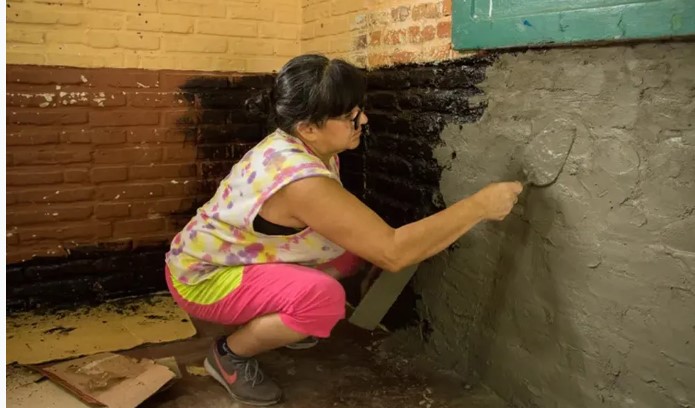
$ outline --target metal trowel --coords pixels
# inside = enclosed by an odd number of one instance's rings
[[[577,127],[575,122],[564,119],[556,119],[551,122],[524,147],[522,158],[522,169],[525,177],[524,186],[546,187],[554,183],[562,171],[577,134]]]

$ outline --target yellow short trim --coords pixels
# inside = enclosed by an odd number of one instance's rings
[[[242,284],[244,266],[235,266],[233,267],[222,267],[212,273],[212,277],[193,285],[188,285],[181,282],[170,271],[170,276],[174,287],[180,296],[187,301],[203,305],[210,305],[222,299]]]

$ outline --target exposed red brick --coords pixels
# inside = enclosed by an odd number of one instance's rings
[[[146,179],[167,178],[171,178],[195,176],[196,172],[196,165],[191,163],[192,164],[161,164],[150,166],[130,166],[129,179]],[[176,183],[176,180],[169,181]]]
[[[122,163],[135,164],[147,164],[161,162],[162,156],[162,149],[157,147],[144,146],[142,147],[134,147],[105,149],[101,149],[94,152],[94,163],[99,164],[118,164]]]
[[[85,220],[89,218],[92,214],[93,209],[91,204],[85,205],[73,205],[68,207],[52,206],[45,205],[37,209],[19,211],[15,210],[8,210],[7,215],[7,222],[9,226],[33,224],[50,223],[65,221]]]
[[[365,49],[367,46],[367,35],[365,34],[357,37],[355,41],[355,48],[358,49]]]
[[[402,6],[394,8],[391,11],[392,20],[395,22],[402,22],[407,20],[410,15],[410,7],[408,6]]]
[[[162,185],[158,183],[141,184],[129,183],[130,184],[112,185],[105,185],[97,187],[96,192],[96,200],[124,200],[142,198],[151,198],[162,197],[164,190]]]
[[[422,40],[419,26],[412,26],[408,28],[408,42],[417,44],[422,42]]]
[[[440,38],[447,38],[451,36],[451,21],[442,21],[437,24],[437,37]]]
[[[436,28],[433,26],[425,26],[421,31],[421,38],[423,42],[427,41],[431,41],[435,39],[436,33]]]
[[[90,178],[93,183],[98,184],[106,182],[123,181],[127,180],[128,175],[128,171],[127,167],[121,166],[111,166],[107,167],[99,167],[91,169],[90,174]]]
[[[81,183],[89,181],[89,169],[69,169],[64,171],[64,181],[68,183]]]
[[[391,57],[392,64],[393,63],[397,64],[406,63],[410,63],[414,61],[415,59],[415,54],[412,52],[401,51],[394,53]]]
[[[380,31],[370,32],[370,37],[369,44],[372,46],[380,45],[381,43],[382,32]]]
[[[429,3],[425,4],[420,4],[413,7],[412,16],[413,20],[418,21],[424,19],[440,18],[442,16],[441,7],[440,8],[441,3]]]
[[[133,234],[137,234],[153,232],[161,232],[165,231],[165,218],[148,218],[146,219],[138,219],[123,221],[118,221],[113,223],[113,235],[116,237],[121,237]]]
[[[97,219],[103,219],[118,218],[127,217],[130,213],[130,205],[127,203],[101,203],[96,205],[95,210],[95,215]]]
[[[121,111],[94,111],[89,113],[89,123],[93,126],[123,126],[146,125],[157,125],[159,122],[159,113],[157,112],[137,110],[125,110]]]
[[[406,37],[407,33],[405,29],[400,29],[398,30],[387,31],[384,35],[383,39],[383,43],[387,45],[397,45],[405,42]]]
[[[429,47],[426,52],[425,57],[427,59],[437,59],[439,60],[449,58],[452,50],[451,48],[451,44],[444,44],[437,46],[433,47]]]
[[[445,16],[450,16],[452,13],[452,0],[443,0],[442,7],[442,15]]]
[[[60,125],[83,124],[88,122],[88,113],[84,111],[59,111],[53,110],[49,111],[43,110],[23,110],[9,112],[7,116],[7,123],[17,125]]]
[[[6,184],[9,186],[36,185],[61,183],[63,180],[63,172],[57,169],[56,170],[40,171],[8,171],[6,177]]]
[[[7,146],[35,145],[50,144],[56,144],[61,140],[57,130],[50,130],[26,129],[19,132],[7,134]]]

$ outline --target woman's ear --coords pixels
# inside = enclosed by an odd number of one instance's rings
[[[316,140],[318,135],[318,129],[316,125],[311,123],[307,121],[301,121],[296,125],[296,130],[298,134],[301,138],[311,142]]]

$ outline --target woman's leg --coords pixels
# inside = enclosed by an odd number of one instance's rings
[[[206,367],[213,377],[225,386],[232,396],[246,403],[266,405],[279,401],[281,393],[276,385],[262,374],[255,359],[250,358],[257,354],[295,342],[307,336],[328,337],[335,324],[345,316],[345,293],[339,282],[319,270],[291,264],[266,264],[219,271],[213,279],[197,285],[197,293],[182,295],[167,272],[167,280],[173,295],[179,305],[192,316],[204,320],[227,325],[244,325],[238,331],[214,344],[206,361]],[[229,291],[219,288],[231,282]]]
[[[366,265],[367,262],[351,252],[345,251],[343,254],[335,259],[324,264],[318,265],[317,268],[335,279],[343,279],[358,273],[361,268]]]
[[[285,346],[301,340],[306,337],[306,334],[295,331],[284,324],[279,313],[275,313],[268,315],[257,317],[226,338],[227,346],[237,355],[244,357],[251,357],[266,351]]]

